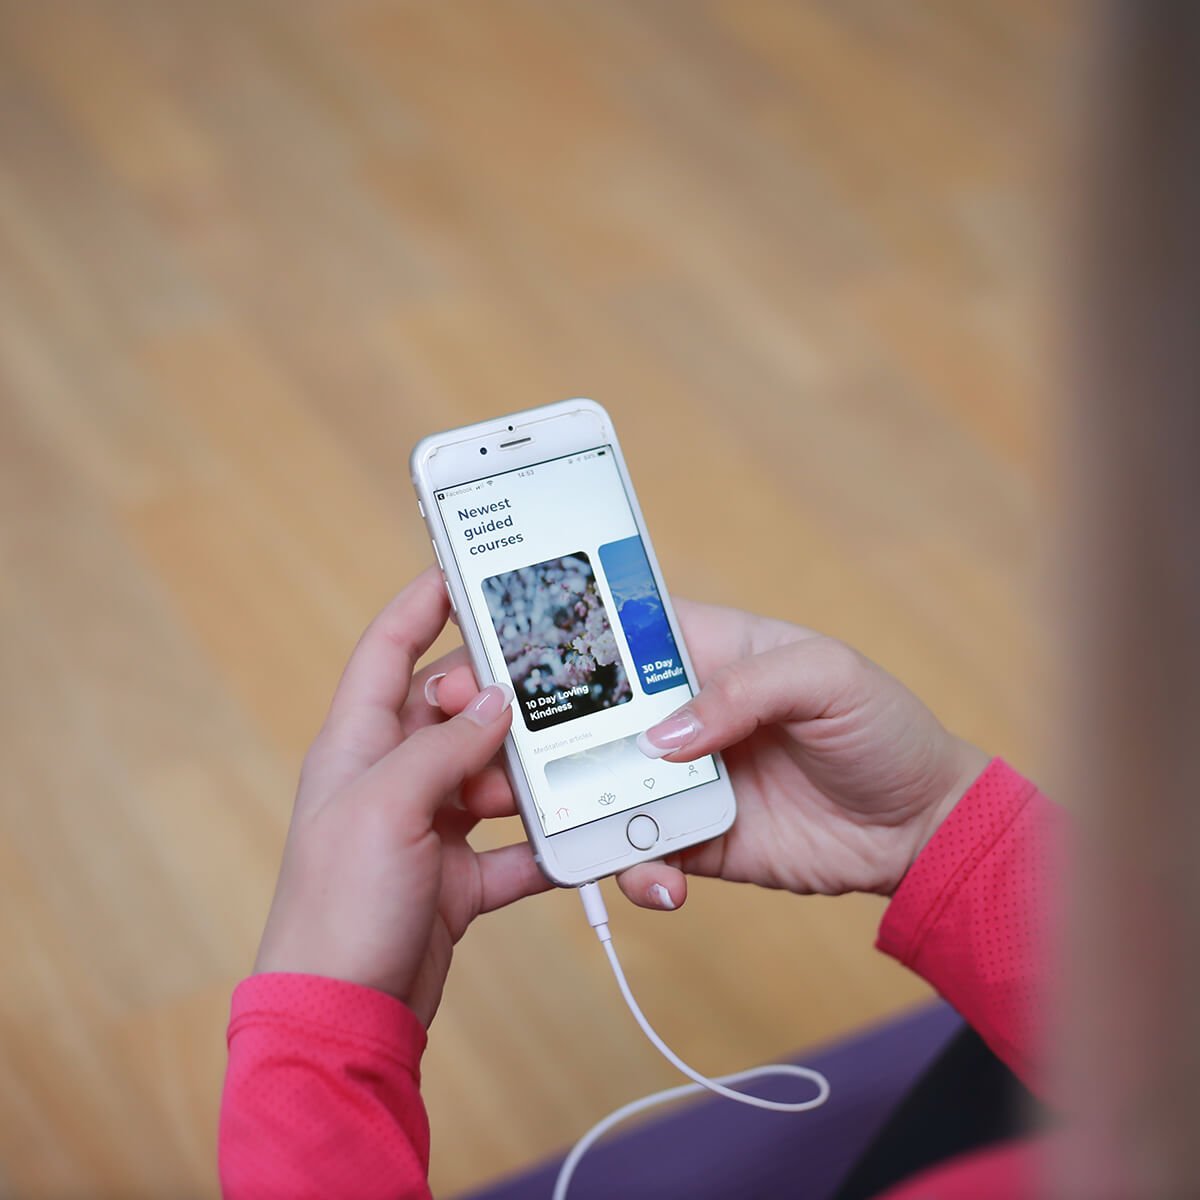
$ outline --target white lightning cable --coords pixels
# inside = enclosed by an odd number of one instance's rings
[[[572,1177],[583,1155],[611,1129],[628,1118],[652,1107],[707,1090],[734,1101],[770,1111],[796,1113],[809,1111],[824,1105],[830,1094],[830,1086],[825,1076],[814,1069],[788,1064],[772,1064],[712,1079],[707,1078],[682,1061],[664,1042],[649,1023],[633,995],[613,946],[606,907],[598,884],[592,881],[578,889],[588,920],[603,946],[623,997],[635,1019],[650,1042],[672,1065],[694,1082],[661,1091],[628,1104],[608,1115],[580,1138],[563,1162],[555,1184],[552,1200],[565,1200]],[[772,1101],[734,1090],[726,1085],[741,1083],[757,1078],[783,1075],[802,1079],[816,1085],[817,1094],[808,1100],[796,1102]]]

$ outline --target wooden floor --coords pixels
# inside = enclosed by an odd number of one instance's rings
[[[909,681],[959,731],[1024,765],[1035,761],[1042,678],[1036,582],[1047,445],[1043,353],[1044,173],[1068,20],[1064,8],[1031,0],[704,0],[455,0],[418,2],[254,0],[0,0],[0,749],[0,1194],[26,1199],[215,1196],[214,1143],[228,993],[250,965],[272,886],[298,764],[356,633],[430,554],[405,473],[409,446],[427,431],[574,394],[594,395],[614,411],[670,583],[679,593],[783,615],[846,637]],[[633,1029],[572,895],[550,894],[479,924],[463,944],[425,1064],[436,1193],[446,1196],[563,1146],[607,1110],[674,1078]],[[871,948],[879,900],[809,900],[708,884],[674,917],[616,910],[628,971],[648,1012],[679,1052],[705,1070],[728,1071],[850,1030],[921,999],[925,988]]]

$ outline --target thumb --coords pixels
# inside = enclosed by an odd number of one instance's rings
[[[493,684],[483,689],[453,718],[419,730],[372,768],[373,786],[379,786],[392,795],[402,797],[400,807],[425,821],[431,820],[447,794],[460,786],[470,776],[484,769],[499,749],[511,725],[513,690],[506,684]]]
[[[721,750],[745,739],[760,727],[780,722],[814,720],[828,715],[840,697],[844,697],[861,670],[862,660],[849,646],[828,637],[811,637],[729,663],[714,673],[691,701],[639,736],[637,746],[647,757],[686,761]]]

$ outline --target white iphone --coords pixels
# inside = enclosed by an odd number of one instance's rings
[[[682,765],[647,758],[636,748],[637,735],[687,701],[698,687],[608,413],[593,401],[578,398],[438,434],[420,441],[410,457],[413,483],[479,683],[508,682],[515,692],[513,725],[505,746],[508,770],[526,830],[543,872],[558,885],[575,886],[723,834],[735,819],[735,798],[722,762],[715,754]]]

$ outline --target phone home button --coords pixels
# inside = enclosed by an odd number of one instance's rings
[[[630,820],[627,827],[627,838],[631,845],[638,850],[649,850],[655,845],[659,838],[659,829],[655,821],[647,815],[639,814]]]

